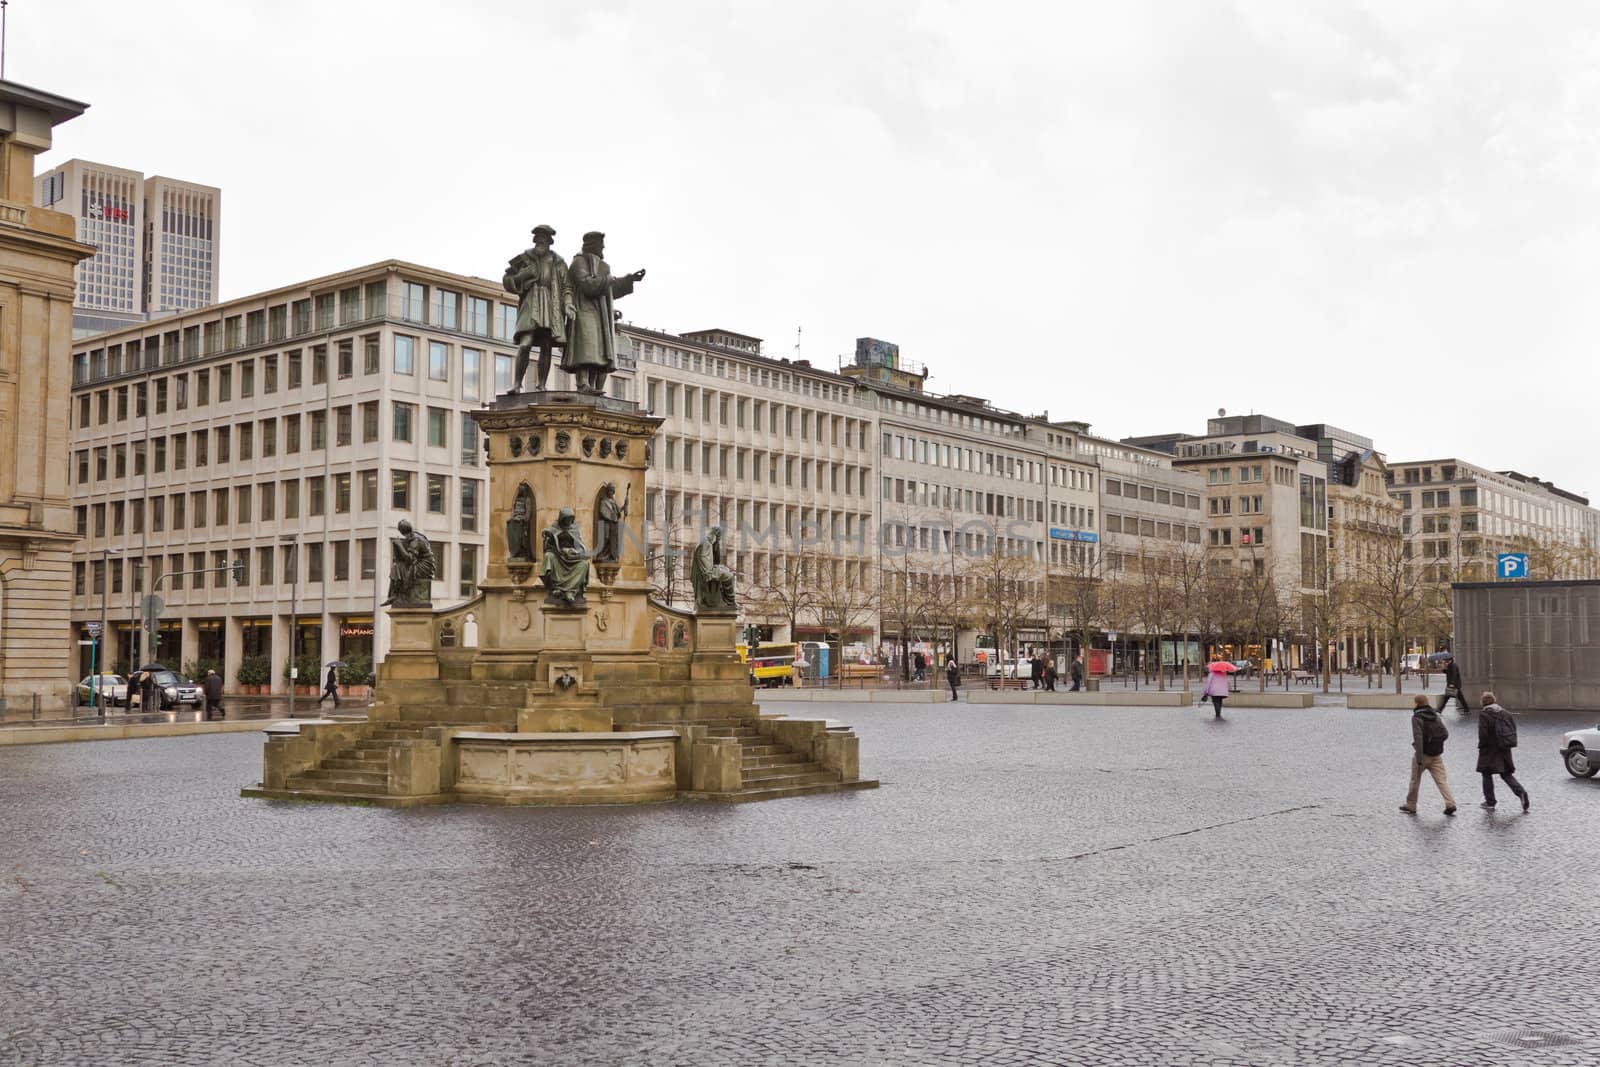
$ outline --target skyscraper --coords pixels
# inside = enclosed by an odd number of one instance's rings
[[[97,254],[77,267],[73,322],[74,337],[81,337],[170,313],[203,307],[217,301],[220,189],[159,176],[145,178],[140,172],[74,158],[36,178],[36,202],[75,218],[78,239],[97,248]]]

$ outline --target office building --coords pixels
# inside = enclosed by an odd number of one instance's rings
[[[72,159],[39,176],[35,182],[35,202],[75,218],[80,242],[96,247],[96,254],[78,266],[74,304],[74,336],[81,337],[173,313],[204,307],[217,301],[220,228],[220,189],[84,160]]]

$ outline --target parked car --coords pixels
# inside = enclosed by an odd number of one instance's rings
[[[180,704],[199,706],[203,701],[202,689],[191,680],[175,672],[168,670],[154,671],[155,680],[159,694],[159,706],[162,711]]]
[[[1591,778],[1600,770],[1600,725],[1593,728],[1568,732],[1564,736],[1561,754],[1568,773],[1577,778]]]
[[[123,676],[112,674],[103,674],[99,676],[98,686],[106,703],[112,706],[126,705],[128,701],[128,682]],[[77,686],[77,702],[82,705],[91,704],[94,698],[94,675],[84,677]]]

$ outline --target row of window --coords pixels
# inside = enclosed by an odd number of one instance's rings
[[[1106,533],[1120,533],[1177,542],[1202,543],[1201,527],[1143,517],[1107,512],[1104,517]]]
[[[101,538],[146,533],[147,516],[149,533],[241,525],[301,518],[302,508],[309,518],[332,514],[350,514],[356,504],[363,513],[378,510],[379,473],[374,469],[185,492],[77,506],[74,511],[79,536]],[[464,531],[477,531],[483,499],[483,481],[459,477],[459,528]],[[452,475],[429,473],[423,476],[423,504],[428,513],[446,515],[450,500]],[[389,476],[390,504],[396,510],[409,511],[414,503],[418,473],[394,469]]]
[[[745,383],[761,389],[794,393],[840,404],[850,402],[851,388],[841,383],[826,381],[806,375],[691,350],[677,348],[654,341],[641,341],[639,347],[642,361]],[[651,407],[655,411],[654,401],[652,396]]]
[[[840,447],[867,449],[867,421],[711,389],[647,379],[644,388],[647,408],[652,412],[713,425],[767,432]],[[664,397],[664,407],[658,403]]]
[[[668,437],[651,450],[651,466],[665,473],[679,471],[736,480],[821,490],[858,496],[866,496],[870,468],[729,446],[704,443],[687,438]]]
[[[1142,484],[1107,476],[1103,483],[1104,495],[1176,507],[1184,507],[1198,511],[1201,506],[1199,496],[1148,484]]]
[[[935,441],[884,432],[881,441],[882,458],[923,464],[943,468],[1011,479],[1041,485],[1045,483],[1046,463],[1040,461]],[[1050,484],[1060,487],[1090,491],[1094,491],[1094,476],[1092,472],[1050,464]]]
[[[377,541],[374,537],[290,545],[262,546],[164,554],[125,560],[119,557],[74,563],[74,594],[78,597],[145,593],[147,575],[149,587],[164,592],[195,590],[257,586],[271,586],[282,582],[310,585],[351,580],[353,558],[358,580],[373,581],[377,570]],[[459,596],[466,598],[476,595],[481,547],[473,544],[454,545]],[[448,582],[450,543],[433,542],[440,579]],[[305,573],[298,573],[303,548]]]

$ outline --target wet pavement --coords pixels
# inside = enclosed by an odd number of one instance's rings
[[[868,1064],[1571,1065],[1600,1063],[1600,978],[1592,919],[1599,876],[1600,780],[1570,780],[1555,755],[1560,733],[1596,717],[1524,717],[1518,761],[1534,810],[1480,811],[1472,745],[1476,722],[1452,716],[1447,761],[1462,810],[1449,820],[1426,782],[1419,816],[1397,813],[1406,786],[1409,726],[1403,711],[1239,709],[1220,725],[1198,709],[793,704],[795,715],[831,714],[855,725],[876,791],[744,805],[677,804],[639,808],[388,810],[242,800],[236,790],[259,776],[260,737],[250,734],[0,749],[0,1064]]]

